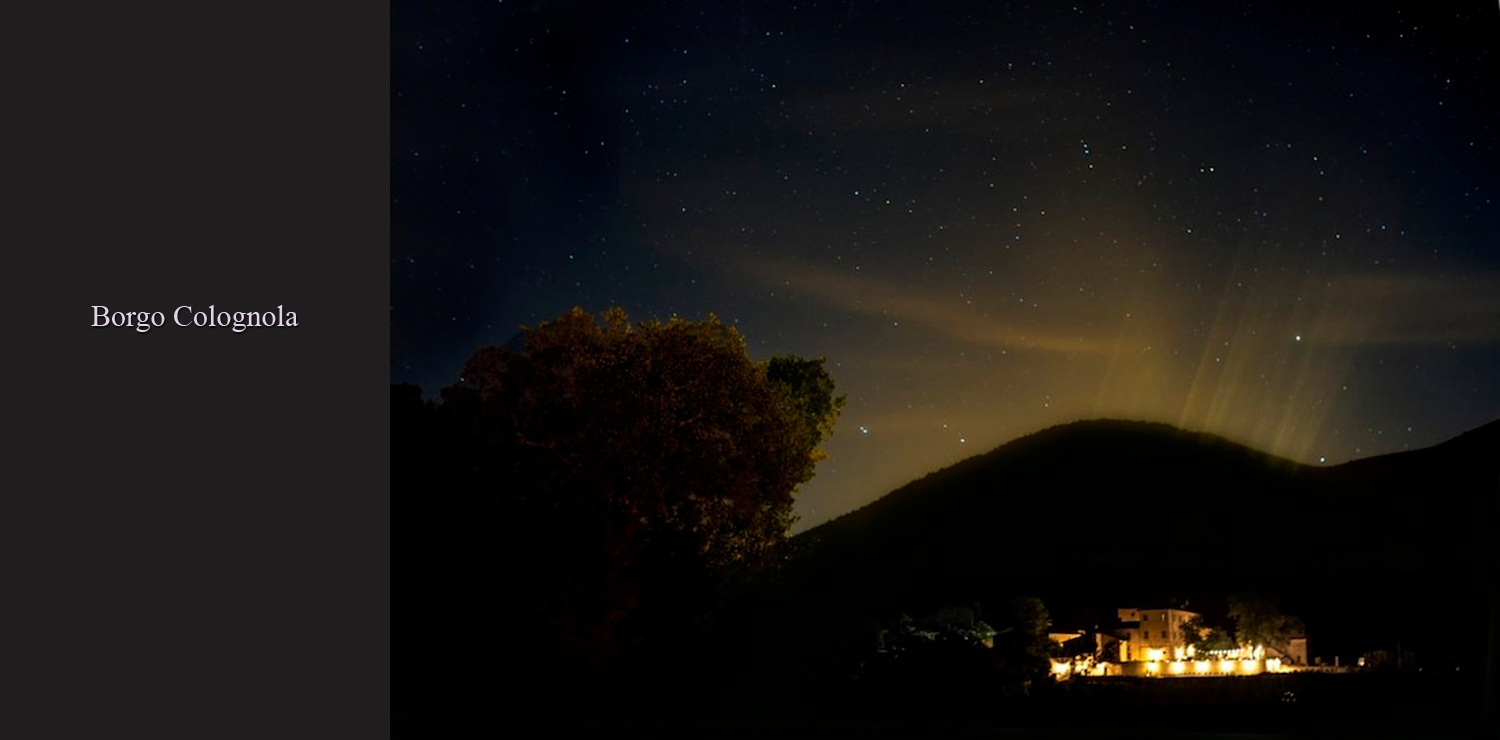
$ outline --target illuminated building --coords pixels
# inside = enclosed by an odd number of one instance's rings
[[[1200,615],[1195,612],[1179,609],[1145,609],[1123,608],[1118,610],[1118,617],[1123,626],[1121,630],[1120,658],[1122,662],[1155,661],[1169,660],[1178,661],[1194,658],[1184,646],[1183,624]]]
[[[1229,649],[1197,651],[1187,644],[1186,624],[1199,615],[1194,612],[1176,608],[1160,609],[1121,608],[1117,612],[1120,623],[1112,639],[1101,633],[1095,635],[1096,648],[1094,656],[1053,660],[1053,673],[1059,678],[1075,675],[1106,676],[1193,677],[1243,676],[1292,671],[1306,665],[1306,638],[1294,638],[1285,653],[1257,645],[1245,645]],[[1105,645],[1110,642],[1118,643],[1118,662],[1108,662],[1103,659]],[[1053,633],[1048,636],[1060,645],[1081,636],[1085,633]]]

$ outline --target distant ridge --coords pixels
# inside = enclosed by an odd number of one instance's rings
[[[1076,580],[1100,582],[1089,599],[1125,598],[1129,594],[1170,593],[1181,583],[1231,576],[1246,582],[1262,580],[1261,565],[1289,566],[1293,554],[1283,550],[1246,559],[1244,548],[1216,550],[1172,567],[1133,568],[1153,538],[1157,549],[1172,547],[1172,538],[1201,527],[1263,530],[1270,534],[1296,531],[1298,512],[1327,518],[1336,497],[1312,497],[1305,493],[1325,479],[1327,471],[1272,456],[1214,435],[1187,431],[1162,423],[1093,419],[1049,427],[922,477],[855,511],[799,534],[793,572],[809,586],[877,610],[896,608],[909,601],[943,600],[950,593],[1015,589],[1037,592],[1060,591],[1055,584]]]
[[[1491,452],[1500,451],[1500,418],[1479,427],[1464,433],[1439,445],[1440,446],[1451,446],[1488,445]]]
[[[1409,484],[1412,477],[1423,476],[1461,485],[1482,485],[1489,480],[1500,486],[1500,419],[1470,430],[1434,446],[1353,460],[1327,467],[1308,465],[1260,451],[1214,434],[1185,430],[1165,423],[1116,419],[1077,420],[1044,428],[918,478],[865,505],[800,533],[796,538],[805,548],[846,526],[868,526],[867,520],[888,509],[940,504],[936,500],[917,504],[908,499],[925,496],[953,496],[946,483],[950,477],[1001,472],[1008,460],[1022,464],[1032,458],[1053,459],[1068,455],[1087,456],[1086,465],[1114,464],[1138,472],[1142,463],[1185,463],[1199,473],[1223,473],[1213,465],[1263,466],[1283,474],[1318,476],[1318,481],[1332,491],[1392,489],[1391,481],[1373,479],[1394,474]],[[1122,461],[1122,454],[1147,456]],[[1177,474],[1167,476],[1174,481],[1183,477]]]
[[[1387,489],[1416,485],[1420,481],[1436,481],[1449,486],[1483,486],[1488,483],[1494,486],[1491,492],[1500,493],[1500,419],[1459,435],[1432,447],[1398,452],[1350,461],[1334,467],[1364,488]]]
[[[1238,457],[1288,469],[1308,467],[1296,462],[1268,454],[1213,434],[1184,430],[1166,423],[1115,419],[1077,420],[1055,425],[1012,440],[992,449],[925,475],[860,508],[830,520],[799,534],[799,538],[814,540],[821,536],[820,530],[837,526],[841,520],[869,515],[867,510],[892,505],[884,502],[888,499],[903,499],[931,489],[924,481],[999,464],[1005,460],[1039,453],[1046,447],[1093,449],[1116,442],[1128,443],[1132,449],[1154,442],[1164,452],[1177,445],[1184,455],[1207,449],[1216,451],[1216,457],[1234,458]]]

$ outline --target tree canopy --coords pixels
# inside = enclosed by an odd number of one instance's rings
[[[1229,630],[1222,626],[1212,624],[1202,615],[1197,615],[1183,623],[1181,630],[1184,647],[1191,646],[1200,651],[1213,650],[1229,650],[1237,647]]]
[[[846,698],[890,706],[897,703],[912,706],[972,706],[1023,698],[1049,675],[1047,631],[1052,623],[1044,604],[1035,597],[1011,597],[981,619],[982,607],[948,605],[915,619],[904,613],[877,628],[874,650],[868,652],[839,688]]]
[[[1300,619],[1282,613],[1279,608],[1279,601],[1275,597],[1258,594],[1231,595],[1228,600],[1228,615],[1235,625],[1236,638],[1243,644],[1259,644],[1274,648],[1284,654],[1290,653],[1290,639],[1305,635],[1305,629]]]
[[[502,547],[495,575],[533,611],[519,620],[549,647],[548,664],[595,664],[692,609],[692,603],[729,575],[771,563],[795,519],[792,508],[796,488],[812,478],[821,442],[829,436],[842,405],[822,361],[784,356],[760,363],[750,360],[741,333],[715,319],[631,322],[622,309],[610,309],[597,320],[576,308],[553,321],[523,330],[521,348],[482,347],[465,363],[462,382],[443,390],[443,407],[464,430],[474,485],[492,501]]]

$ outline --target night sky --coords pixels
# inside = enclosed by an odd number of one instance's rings
[[[1097,416],[1155,420],[1221,435],[1304,463],[1329,463],[1434,444],[1500,417],[1500,57],[1500,10],[1495,3],[1409,3],[1405,9],[1356,3],[657,2],[397,2],[392,19],[391,381],[413,381],[435,396],[474,351],[579,305],[595,313],[619,304],[636,319],[717,315],[744,332],[755,360],[783,354],[823,357],[848,402],[816,478],[798,496],[803,528],[846,512],[930,471],[1053,424]]]

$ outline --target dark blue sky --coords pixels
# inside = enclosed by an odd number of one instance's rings
[[[1332,462],[1435,443],[1500,416],[1500,161],[1496,147],[1499,11],[1494,3],[1424,3],[1404,9],[1318,3],[944,3],[727,3],[445,2],[397,3],[392,20],[392,157],[391,378],[438,391],[474,350],[578,305],[595,312],[620,304],[638,318],[716,314],[743,330],[757,359],[788,353],[825,357],[848,404],[817,478],[798,499],[805,525],[840,514],[926,472],[1053,423],[1102,416],[1154,419],[1216,433],[1305,462]]]

